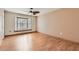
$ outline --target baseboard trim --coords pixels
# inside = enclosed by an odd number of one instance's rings
[[[53,37],[56,39],[61,39],[67,41],[69,41],[73,43],[79,44],[79,42],[73,41],[60,37],[47,34],[46,33],[38,32],[39,33],[40,33]]]
[[[33,32],[29,32],[21,33],[9,35],[5,35],[5,37],[11,36],[20,35],[25,34],[34,33],[38,31],[31,31]]]

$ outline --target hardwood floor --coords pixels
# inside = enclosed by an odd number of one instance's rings
[[[77,43],[72,42],[58,38],[47,35],[40,33],[28,33],[30,34],[26,34],[11,36],[5,37],[5,40],[4,38],[1,48],[0,46],[0,51],[79,51],[79,44]]]

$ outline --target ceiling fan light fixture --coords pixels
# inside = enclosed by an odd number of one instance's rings
[[[33,11],[28,11],[31,13],[33,13]]]
[[[29,8],[32,10],[34,8]]]
[[[29,8],[31,9],[27,12],[30,14],[35,15],[39,13],[41,12],[39,11],[34,11],[33,8]],[[25,10],[25,12],[26,12],[26,11]]]

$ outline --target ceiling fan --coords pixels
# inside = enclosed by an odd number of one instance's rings
[[[32,13],[34,15],[38,14],[39,12],[40,14],[40,11],[36,11],[35,9],[35,12],[33,8],[30,8],[28,12],[28,13]],[[25,12],[27,12],[26,10]]]
[[[37,11],[33,11],[33,8],[30,8],[30,11],[29,12],[34,14],[32,15],[35,15],[41,12]]]

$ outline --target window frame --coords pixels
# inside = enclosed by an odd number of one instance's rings
[[[14,26],[15,25],[14,28],[14,32],[19,32],[24,31],[28,31],[32,30],[32,19],[30,18],[18,17],[15,18]],[[16,23],[17,20],[17,24],[18,26],[18,18],[25,19],[27,19],[27,29],[25,30],[21,30],[15,29],[16,25],[15,23]],[[31,29],[28,29],[28,20],[31,19]],[[18,28],[19,27],[17,27],[17,28]]]

